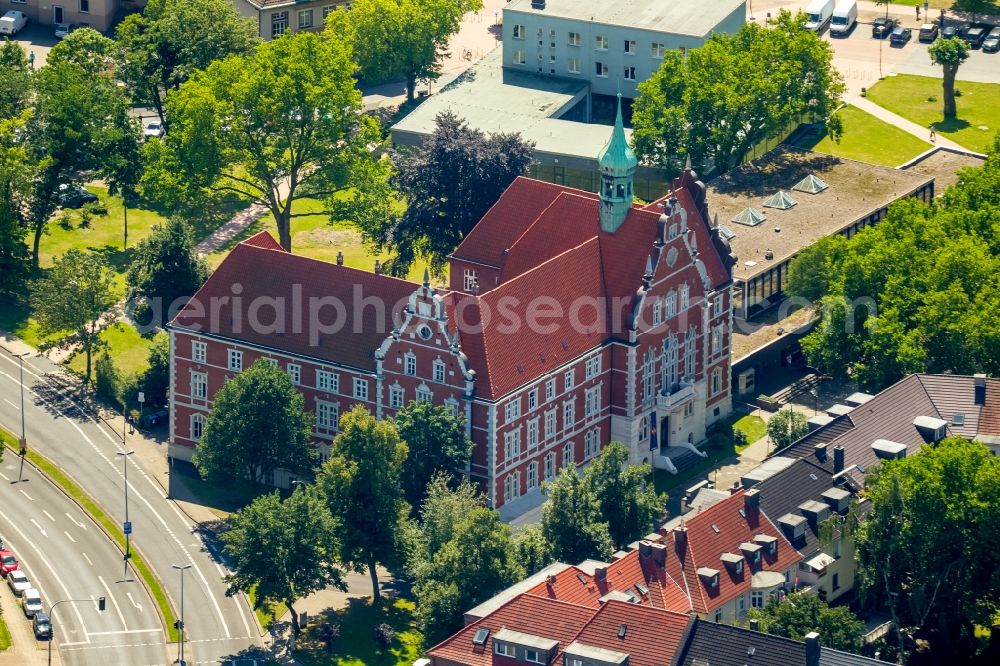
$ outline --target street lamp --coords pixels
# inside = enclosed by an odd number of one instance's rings
[[[126,552],[123,558],[124,564],[124,569],[123,580],[127,583],[128,561],[130,558],[130,545],[131,523],[129,519],[128,502],[127,461],[129,456],[136,452],[133,450],[115,452],[116,454],[123,457],[124,477],[125,520],[123,527],[123,531],[126,538]],[[125,439],[124,422],[123,424],[123,445]]]
[[[21,426],[21,436],[19,444],[19,454],[21,459],[18,477],[18,483],[22,480],[23,467],[26,450],[25,418],[24,399],[23,359],[31,352],[15,353],[4,345],[3,348],[8,354],[17,358],[19,365],[19,375]]]
[[[92,599],[80,599],[76,600],[68,599],[58,601],[52,604],[49,610],[50,632],[47,660],[48,660],[48,666],[52,665],[52,644],[55,639],[55,632],[54,611],[60,604],[67,603],[87,603],[92,602]],[[98,612],[104,612],[106,605],[105,597],[102,596],[98,598]]]
[[[814,416],[818,414],[818,400],[819,396],[818,389],[814,388],[809,391],[814,399]]]
[[[178,626],[179,631],[178,656],[176,663],[184,663],[184,633],[185,629],[184,624],[184,571],[192,566],[190,563],[185,565],[172,565],[173,568],[180,571],[181,590],[180,605],[180,618]]]

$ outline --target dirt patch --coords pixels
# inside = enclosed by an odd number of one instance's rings
[[[300,233],[295,236],[295,244],[301,245],[306,244],[317,246],[321,246],[325,245],[334,247],[361,244],[361,237],[359,232],[347,229],[325,228],[318,228],[312,230]]]

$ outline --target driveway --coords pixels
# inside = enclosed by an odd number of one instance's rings
[[[27,26],[15,35],[13,41],[21,45],[27,53],[35,53],[34,67],[39,68],[46,64],[48,52],[59,41],[54,35],[54,28],[50,25],[43,25],[36,22],[29,22]]]

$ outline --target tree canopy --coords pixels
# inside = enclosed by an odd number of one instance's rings
[[[386,270],[396,275],[405,275],[417,257],[427,260],[435,273],[442,274],[447,258],[516,177],[526,174],[532,159],[533,145],[521,139],[519,134],[486,134],[469,126],[451,112],[438,114],[435,131],[418,149],[400,149],[393,157],[397,172],[392,181],[407,206],[402,214],[385,204],[391,193],[386,188],[356,192],[346,204],[342,204],[340,217],[353,220],[360,230],[365,241],[378,251],[388,251],[394,255],[386,264]]]
[[[20,292],[30,272],[30,259],[25,240],[28,206],[32,192],[32,186],[37,166],[30,157],[27,147],[22,140],[30,118],[30,111],[24,110],[19,117],[5,118],[0,114],[0,295],[14,296]],[[4,47],[0,45],[0,56],[2,56]]]
[[[18,42],[4,40],[0,45],[0,81],[5,82],[0,88],[0,120],[13,118],[18,116],[29,106],[32,87],[31,70],[23,49]]]
[[[313,488],[305,489],[299,487],[284,501],[276,491],[258,498],[231,518],[231,529],[221,535],[227,555],[230,559],[232,572],[226,576],[227,595],[252,591],[258,608],[273,602],[284,604],[291,614],[293,634],[299,633],[298,616],[293,607],[295,600],[331,586],[346,591],[341,572],[337,565],[336,521],[329,512],[323,498]]]
[[[649,533],[655,521],[666,515],[666,494],[657,494],[651,481],[651,471],[648,465],[630,465],[628,448],[622,442],[610,442],[599,457],[590,464],[585,473],[585,480],[592,488],[597,500],[602,520],[607,523],[612,543],[616,549],[624,549],[630,543]]]
[[[995,547],[1000,540],[1000,523],[995,519],[1000,509],[1000,461],[983,444],[952,437],[903,459],[883,463],[867,473],[866,492],[872,508],[856,532],[858,579],[862,590],[869,599],[888,604],[897,627],[900,651],[904,651],[903,634],[915,628],[923,638],[929,639],[940,664],[951,655],[966,658],[975,650],[975,626],[990,626],[1000,608],[1000,554]]]
[[[182,220],[173,218],[164,225],[156,227],[151,235],[141,241],[136,248],[134,257],[127,274],[127,298],[136,309],[136,315],[144,323],[154,326],[161,326],[173,316],[202,285],[208,276],[207,264],[198,255],[191,228]]]
[[[356,183],[357,174],[365,174],[373,158],[368,149],[379,141],[377,123],[361,113],[361,95],[355,86],[349,41],[325,38],[313,33],[301,32],[265,43],[248,56],[232,55],[193,73],[189,79],[167,95],[166,114],[171,126],[164,140],[149,142],[147,152],[148,163],[143,183],[145,196],[158,196],[165,202],[192,200],[214,193],[230,192],[251,201],[263,200],[275,219],[281,246],[291,250],[291,219],[308,213],[293,213],[296,202],[305,197],[324,199]]]
[[[369,84],[402,79],[406,81],[408,100],[414,100],[416,82],[421,79],[436,80],[441,73],[440,58],[444,55],[448,40],[458,29],[465,13],[482,9],[482,0],[356,0],[347,7],[340,7],[327,18],[327,31],[333,38],[344,39],[347,35],[355,44],[355,56],[359,65],[361,77]]]
[[[61,339],[60,343],[79,343],[86,357],[85,381],[90,381],[92,353],[101,346],[100,333],[113,322],[113,317],[102,317],[119,297],[114,282],[114,274],[105,257],[97,252],[84,252],[74,248],[55,260],[53,266],[33,286],[31,300],[42,335],[63,334],[68,331],[69,335]]]
[[[304,410],[304,399],[292,383],[287,373],[261,358],[249,368],[231,378],[218,389],[193,461],[200,473],[208,479],[230,482],[236,479],[244,479],[260,485],[274,469],[310,470],[315,459],[309,443],[311,429],[309,419]]]
[[[378,563],[391,568],[402,563],[401,526],[409,510],[402,496],[400,473],[407,456],[407,446],[401,439],[395,425],[389,420],[379,421],[360,405],[349,412],[340,416],[340,432],[333,441],[329,459],[322,466],[317,476],[317,483],[323,491],[332,514],[340,519],[338,538],[341,544],[341,561],[357,572],[368,570],[372,581],[375,606],[380,600],[377,567]]]
[[[776,449],[782,449],[799,439],[808,433],[808,418],[802,413],[790,408],[780,410],[772,415],[767,424],[767,433],[775,445]]]
[[[445,407],[426,402],[411,401],[400,410],[394,419],[401,438],[408,444],[408,458],[400,473],[404,498],[414,510],[418,510],[426,495],[428,484],[437,472],[444,472],[454,481],[460,478],[472,452],[472,442],[467,437],[464,418],[453,414]]]
[[[763,140],[776,138],[792,124],[804,121],[824,122],[829,133],[836,138],[841,131],[839,118],[833,115],[845,86],[832,64],[832,47],[815,33],[805,28],[806,15],[781,10],[768,27],[746,22],[736,34],[714,33],[702,46],[686,51],[668,50],[658,71],[640,86],[634,105],[634,146],[641,160],[676,173],[688,154],[696,164],[712,163],[721,174],[740,163],[744,155]]]
[[[559,561],[575,563],[588,559],[605,560],[615,551],[607,522],[602,519],[601,506],[592,486],[580,476],[574,468],[566,467],[554,480],[543,485],[543,491],[548,498],[542,509],[542,531],[546,541],[550,544],[554,558]]]
[[[824,321],[802,339],[802,347],[809,364],[837,377],[853,377],[865,391],[876,392],[913,372],[973,374],[979,372],[1000,374],[1000,235],[1000,146],[996,142],[983,168],[961,170],[959,181],[931,206],[909,198],[892,205],[886,218],[827,254],[822,264],[812,261],[808,268],[801,259],[793,260],[790,274],[814,275],[821,270],[826,276],[816,278],[825,291],[819,302]],[[793,287],[803,281],[792,278]]]
[[[862,648],[865,625],[845,606],[832,608],[811,591],[790,593],[780,603],[776,596],[771,596],[764,608],[754,608],[749,610],[748,617],[759,620],[761,631],[801,641],[812,631],[819,632],[823,646],[834,649],[858,654]]]
[[[929,47],[928,52],[933,63],[943,67],[943,77],[942,82],[944,107],[943,112],[945,119],[954,118],[957,114],[954,87],[958,69],[968,58],[970,53],[968,42],[962,37],[956,35],[948,39],[938,39]]]

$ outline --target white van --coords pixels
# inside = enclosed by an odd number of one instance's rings
[[[13,35],[22,29],[28,23],[28,17],[24,12],[12,10],[6,12],[0,19],[0,34]]]
[[[831,20],[834,9],[835,0],[812,0],[805,10],[808,19],[805,27],[818,33],[822,33]]]
[[[832,17],[830,30],[831,36],[847,36],[857,22],[857,0],[840,0],[834,10]]]
[[[21,604],[25,615],[30,618],[34,616],[35,613],[43,610],[40,594],[36,588],[29,588],[22,593]]]

